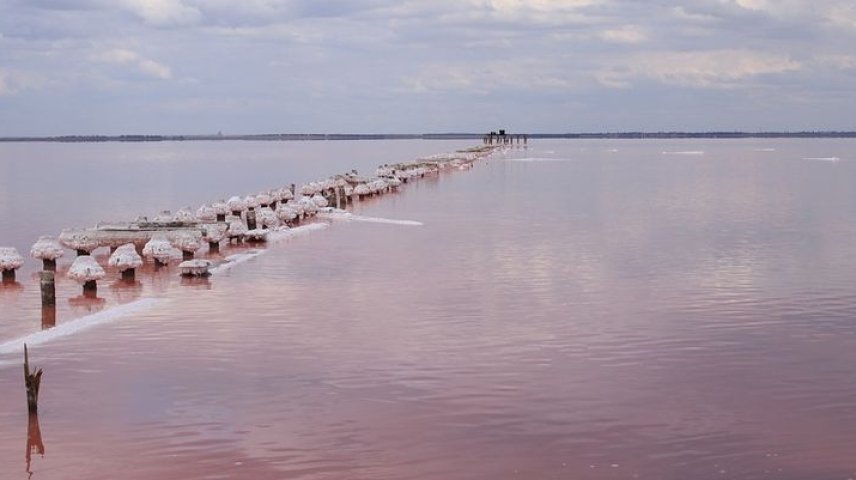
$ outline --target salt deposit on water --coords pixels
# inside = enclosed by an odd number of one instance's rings
[[[145,298],[107,310],[62,323],[50,329],[37,332],[18,338],[0,344],[0,355],[18,354],[23,352],[23,345],[33,346],[50,342],[82,332],[97,326],[109,323],[141,312],[165,301],[165,299]],[[13,362],[15,366],[19,366],[20,360],[16,355]]]

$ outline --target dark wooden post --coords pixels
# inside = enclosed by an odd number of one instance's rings
[[[42,306],[53,306],[56,304],[55,285],[55,272],[51,271],[43,271],[39,272],[41,293]]]
[[[54,259],[43,259],[43,270],[46,271],[56,271],[56,260]]]
[[[83,295],[88,298],[93,298],[97,296],[97,284],[95,280],[88,280],[83,285]]]
[[[246,213],[246,221],[248,230],[255,230],[257,227],[256,214],[255,209],[248,209]]]
[[[9,269],[7,270],[3,270],[2,273],[2,281],[5,282],[14,282],[16,279],[16,274],[14,269]]]
[[[40,386],[40,382],[42,375],[42,369],[37,369],[31,372],[30,370],[28,356],[28,350],[26,344],[24,344],[24,373],[28,410],[30,414],[36,414],[38,409],[38,398]]]

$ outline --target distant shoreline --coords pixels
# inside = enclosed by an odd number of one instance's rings
[[[85,135],[0,137],[0,142],[57,142],[68,143],[91,142],[142,142],[185,141],[224,141],[228,140],[255,141],[309,141],[332,140],[406,140],[411,139],[434,140],[480,140],[487,134],[467,133],[442,133],[440,134],[288,134],[212,135]],[[856,138],[856,131],[813,131],[791,132],[724,132],[626,132],[604,133],[564,133],[560,134],[538,133],[527,133],[529,139],[730,139],[753,138]],[[509,137],[515,137],[519,133],[509,133]]]

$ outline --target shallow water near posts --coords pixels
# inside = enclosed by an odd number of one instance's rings
[[[649,479],[843,479],[856,474],[856,377],[852,372],[856,348],[856,144],[853,140],[536,141],[482,161],[471,170],[450,172],[407,185],[402,191],[356,204],[353,213],[382,221],[331,221],[266,246],[223,251],[242,260],[206,280],[182,282],[174,269],[141,271],[135,284],[99,284],[99,302],[80,297],[79,286],[58,276],[56,324],[42,331],[35,261],[29,262],[16,287],[0,289],[0,479],[67,479],[253,478],[476,479],[500,478]],[[376,165],[469,146],[467,142],[361,142],[145,144],[0,144],[0,244],[17,246],[23,254],[38,236],[104,219],[133,217],[357,169],[368,174]],[[134,174],[68,203],[59,178],[48,182],[65,196],[35,195],[45,164],[64,167],[62,154],[79,170],[103,179],[125,162]],[[28,468],[24,453],[32,443],[16,339],[34,339],[29,362],[43,369],[38,424],[44,455],[34,451]],[[70,264],[70,251],[60,262],[60,272]]]

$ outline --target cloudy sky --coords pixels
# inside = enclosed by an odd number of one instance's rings
[[[751,130],[856,129],[856,1],[847,0],[239,0],[0,0],[0,136],[29,135],[155,133],[275,133],[334,132],[367,133],[478,132],[504,127],[512,131],[541,132],[697,130],[732,129]]]

